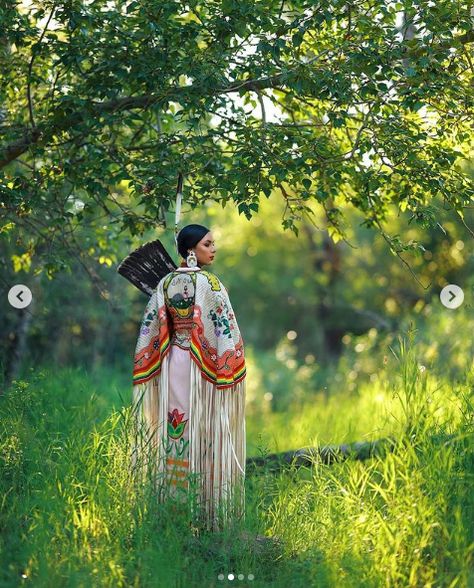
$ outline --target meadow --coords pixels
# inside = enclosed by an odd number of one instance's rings
[[[290,364],[290,375],[283,370],[291,351],[279,349],[272,359],[249,354],[247,433],[248,457],[307,446],[377,439],[391,435],[396,441],[392,451],[361,461],[350,459],[329,465],[315,459],[310,467],[283,466],[274,472],[265,466],[248,473],[246,481],[246,520],[236,528],[217,534],[192,534],[186,513],[158,503],[151,485],[135,483],[129,467],[131,416],[128,374],[109,368],[88,372],[80,367],[63,369],[29,368],[0,398],[0,480],[2,501],[0,519],[0,586],[222,586],[409,587],[473,587],[474,513],[473,372],[470,346],[452,346],[450,360],[460,363],[454,375],[430,347],[429,339],[411,329],[387,342],[372,333],[349,342],[343,358],[324,379],[315,367]],[[271,406],[274,394],[262,389],[262,370],[268,371],[271,362],[284,390],[293,381],[294,401],[290,398],[282,410]],[[257,544],[252,538],[258,534],[276,537],[278,541]],[[432,328],[443,328],[439,321],[431,321]]]
[[[165,587],[474,588],[474,373],[473,304],[474,168],[472,124],[473,2],[206,1],[181,3],[174,0],[58,2],[3,2],[0,12],[2,68],[0,72],[0,280],[3,296],[0,329],[0,588]],[[124,259],[144,245],[158,238],[170,256],[166,270],[181,264],[176,231],[196,222],[213,232],[217,255],[210,268],[227,288],[246,348],[246,456],[261,459],[261,466],[246,468],[246,518],[222,533],[197,533],[186,506],[159,502],[150,478],[138,479],[130,465],[134,434],[132,370],[140,322],[149,297],[118,271]],[[269,454],[391,438],[391,445],[367,458],[270,465]],[[450,284],[462,288],[465,299],[457,309],[442,306],[439,293]],[[27,307],[7,302],[12,285],[28,286],[33,298]],[[144,262],[150,277],[164,274]]]

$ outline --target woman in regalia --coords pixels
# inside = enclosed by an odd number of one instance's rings
[[[162,502],[171,498],[183,502],[190,499],[195,525],[200,529],[221,530],[230,522],[243,518],[245,497],[244,486],[246,453],[245,442],[245,381],[246,371],[243,340],[225,287],[216,275],[202,267],[212,265],[216,250],[212,232],[202,225],[191,224],[182,228],[177,237],[177,248],[183,260],[181,265],[161,278],[146,307],[135,352],[133,375],[133,405],[146,429],[145,442],[135,446],[135,465],[138,456],[152,458],[153,473]]]

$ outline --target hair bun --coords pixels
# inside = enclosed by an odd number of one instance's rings
[[[188,250],[196,245],[210,230],[205,226],[197,224],[190,224],[183,227],[178,233],[177,238],[178,253],[185,259],[188,253]]]

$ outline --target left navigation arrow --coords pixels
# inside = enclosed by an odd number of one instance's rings
[[[8,293],[8,300],[11,306],[15,308],[20,309],[27,307],[31,303],[32,299],[32,293],[30,289],[25,285],[21,284],[14,285],[16,286],[11,287]]]

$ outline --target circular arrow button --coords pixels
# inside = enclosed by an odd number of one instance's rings
[[[22,309],[26,307],[31,303],[32,299],[32,293],[30,289],[25,285],[21,284],[17,284],[11,288],[8,293],[8,300],[12,307],[19,309]]]
[[[449,284],[442,289],[440,293],[440,300],[444,306],[450,309],[456,309],[463,303],[464,299],[464,293],[461,287],[457,285],[453,284]]]

